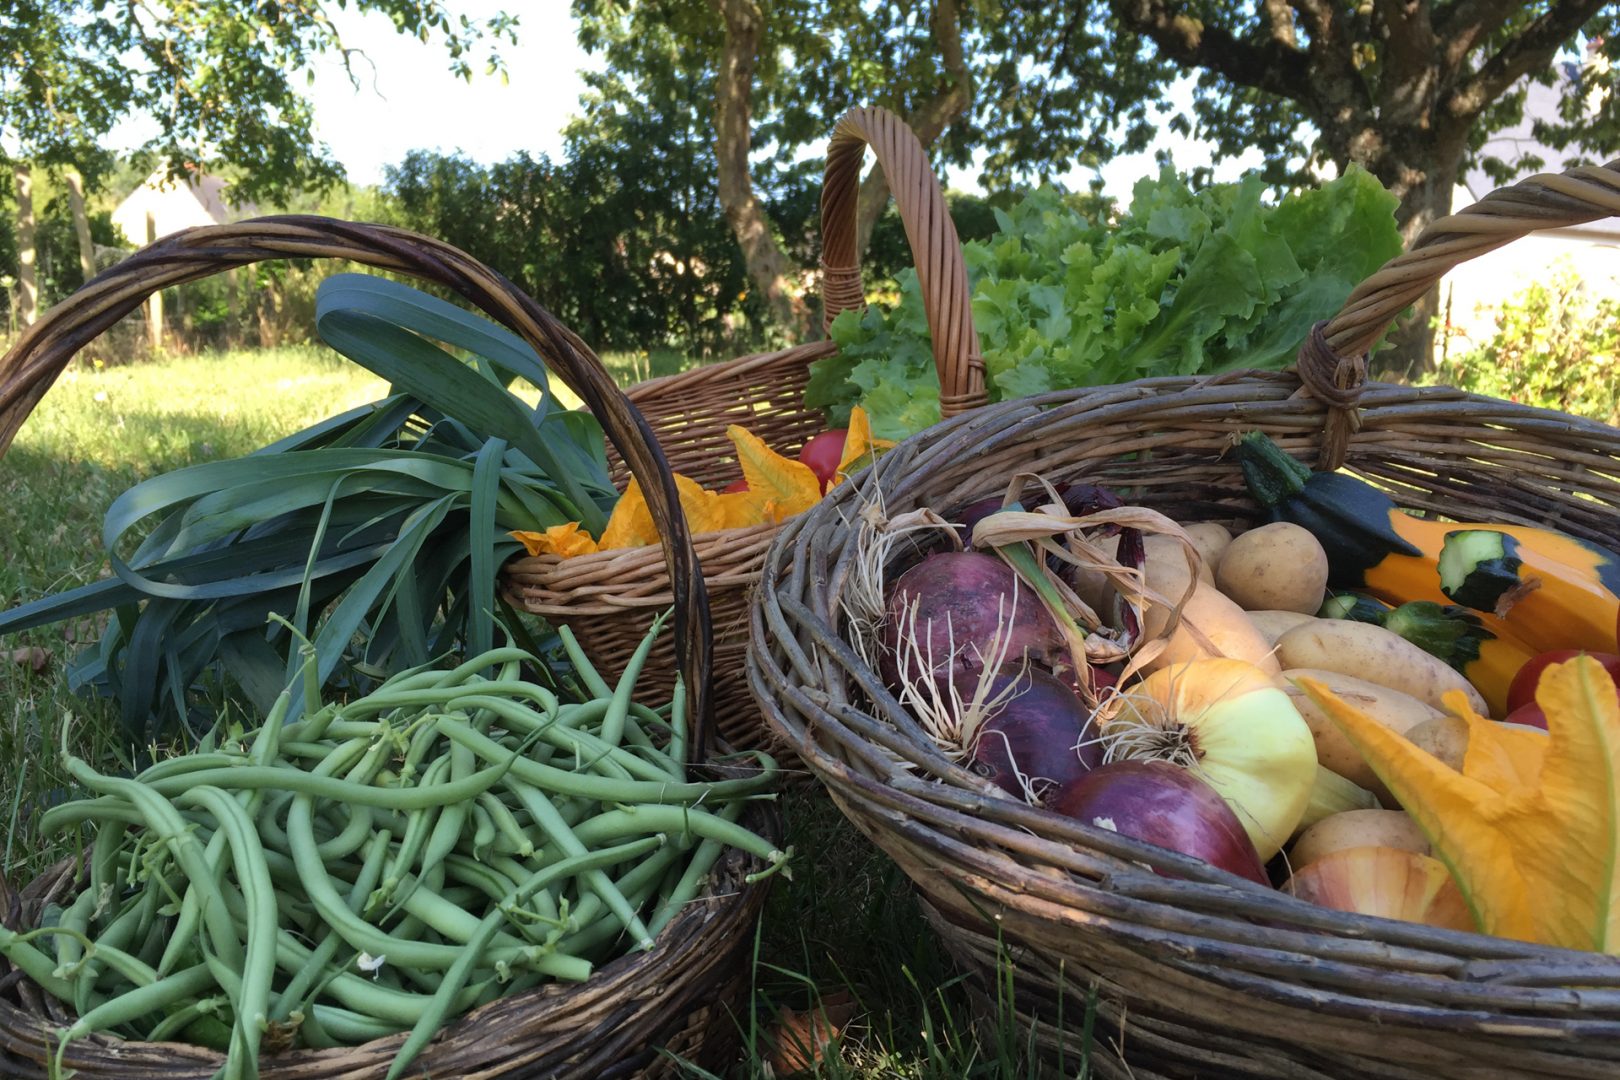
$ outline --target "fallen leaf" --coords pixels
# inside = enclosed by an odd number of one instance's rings
[[[37,674],[45,673],[53,658],[53,653],[39,646],[31,646],[14,649],[8,654],[11,662],[21,667],[27,667]]]
[[[790,1076],[816,1069],[836,1053],[835,1043],[854,1012],[854,999],[848,992],[838,992],[823,999],[817,1009],[807,1013],[783,1007],[769,1035],[767,1062],[775,1076]]]

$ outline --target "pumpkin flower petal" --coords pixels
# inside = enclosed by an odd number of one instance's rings
[[[1532,918],[1526,908],[1526,890],[1514,859],[1510,838],[1497,828],[1490,809],[1500,806],[1501,795],[1482,782],[1463,776],[1376,720],[1340,699],[1325,685],[1308,677],[1294,680],[1331,719],[1365,759],[1427,837],[1436,856],[1446,864],[1482,930],[1500,936],[1530,939]]]
[[[564,558],[585,554],[592,554],[599,550],[597,542],[581,526],[579,521],[549,527],[542,532],[514,530],[509,534],[522,543],[530,556],[554,554]]]
[[[1620,790],[1620,708],[1611,678],[1596,660],[1583,656],[1545,669],[1536,697],[1549,721],[1549,744],[1535,803],[1515,807],[1510,821],[1518,840],[1517,854],[1527,880],[1534,883],[1537,939],[1548,944],[1606,952],[1620,952]]]
[[[633,548],[659,542],[659,535],[638,481],[632,478],[616,504],[599,540],[599,548],[603,550]]]
[[[1466,696],[1460,691],[1450,691],[1443,698],[1446,708],[1469,724],[1469,738],[1462,769],[1463,774],[1484,784],[1504,797],[1524,792],[1534,792],[1539,788],[1541,772],[1550,740],[1546,732],[1519,730],[1479,715],[1469,706]]]
[[[871,462],[878,451],[892,448],[897,444],[892,440],[873,439],[869,418],[860,405],[852,407],[841,460],[833,481],[834,485],[841,482],[850,473],[858,470]]]
[[[748,487],[747,494],[753,497],[760,514],[760,521],[779,521],[808,509],[821,499],[821,488],[815,472],[803,463],[777,454],[755,435],[738,425],[729,425],[727,432],[735,447]]]

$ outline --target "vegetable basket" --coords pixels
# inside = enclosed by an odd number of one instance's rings
[[[1403,507],[1455,519],[1547,526],[1612,547],[1620,527],[1620,429],[1443,387],[1416,388],[1366,381],[1366,352],[1393,318],[1455,265],[1532,231],[1589,221],[1620,210],[1620,163],[1531,178],[1432,225],[1408,250],[1360,285],[1337,316],[1316,328],[1292,371],[1146,380],[992,404],[913,436],[808,513],[786,524],[767,556],[751,620],[748,678],[768,721],[797,752],[846,815],[898,863],[923,893],[949,949],[994,1001],[997,956],[1004,952],[1014,971],[1012,1005],[1050,1061],[1063,1050],[1066,1075],[1077,1073],[1084,1052],[1094,1076],[1424,1079],[1620,1076],[1620,959],[1318,908],[1178,855],[1013,800],[944,756],[841,634],[841,600],[852,588],[856,533],[846,524],[879,495],[890,518],[920,507],[947,508],[1004,492],[1014,473],[1103,484],[1183,521],[1220,520],[1237,531],[1263,521],[1227,451],[1235,435],[1257,428],[1317,469],[1346,469],[1385,489]]]
[[[599,418],[627,468],[642,483],[663,542],[680,668],[689,690],[694,769],[712,742],[709,612],[684,519],[678,511],[672,476],[650,428],[586,345],[512,284],[450,245],[401,230],[306,216],[287,216],[184,231],[145,249],[97,278],[26,332],[0,362],[0,453],[74,354],[158,289],[266,259],[309,257],[343,258],[433,282],[458,294],[523,337]],[[732,849],[723,855],[692,902],[683,906],[649,949],[607,963],[581,983],[554,982],[495,1000],[442,1026],[412,1063],[408,1075],[475,1077],[614,1077],[679,1075],[675,1056],[715,1068],[734,1058],[748,977],[748,942],[764,901],[764,884],[749,884],[754,858]],[[73,1018],[18,970],[0,960],[0,1076],[45,1077],[61,1028]],[[69,1044],[63,1065],[79,1078],[204,1078],[214,1075],[225,1056],[198,1046],[170,1042],[137,1043],[97,1034]],[[259,1076],[301,1080],[383,1078],[406,1036],[402,1033],[337,1049],[266,1051],[259,1060]],[[14,931],[34,926],[47,904],[83,891],[85,863],[74,857],[15,890],[0,876],[0,920]],[[758,802],[742,818],[746,827],[771,833],[780,826]]]
[[[983,365],[972,330],[966,271],[958,238],[927,156],[913,132],[893,113],[876,107],[853,109],[838,122],[829,146],[821,204],[823,321],[865,304],[856,239],[856,209],[864,149],[871,146],[893,193],[914,258],[940,379],[942,415],[949,416],[985,402]],[[790,457],[825,424],[820,413],[803,405],[812,362],[835,354],[835,343],[819,341],[765,354],[743,357],[638,384],[626,394],[646,418],[675,471],[711,488],[720,488],[739,474],[726,426],[742,424],[775,450]],[[503,570],[504,589],[515,606],[570,627],[590,651],[612,667],[633,652],[655,613],[670,605],[669,579],[656,546],[607,551],[564,559],[551,555],[513,559]],[[741,668],[747,641],[747,600],[779,525],[769,524],[701,534],[694,540],[708,590],[714,627],[715,685],[722,735],[735,746],[755,746],[767,732],[757,719]],[[649,665],[648,686],[673,679],[672,655],[655,651]]]

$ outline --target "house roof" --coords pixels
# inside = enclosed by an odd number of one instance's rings
[[[111,216],[113,224],[119,228],[133,246],[142,246],[148,241],[147,220],[151,215],[154,238],[159,238],[186,228],[223,223],[256,213],[250,204],[238,205],[228,199],[225,192],[228,181],[216,176],[194,172],[184,180],[168,178],[166,169],[160,167],[116,207]]]

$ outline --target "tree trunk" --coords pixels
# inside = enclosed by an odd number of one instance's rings
[[[797,341],[808,337],[811,317],[802,296],[793,294],[787,278],[794,268],[776,238],[763,204],[752,187],[749,170],[752,83],[764,21],[757,0],[713,0],[725,23],[725,43],[716,85],[718,188],[719,201],[741,248],[749,277],[763,296],[774,321]]]
[[[23,162],[14,166],[14,176],[17,218],[18,280],[18,319],[24,327],[32,326],[38,319],[38,299],[36,269],[36,224],[32,198],[32,184],[31,167]]]
[[[69,202],[78,244],[80,265],[83,282],[89,282],[95,275],[94,248],[85,204],[82,174],[75,168],[70,167],[63,171],[68,192]]]

